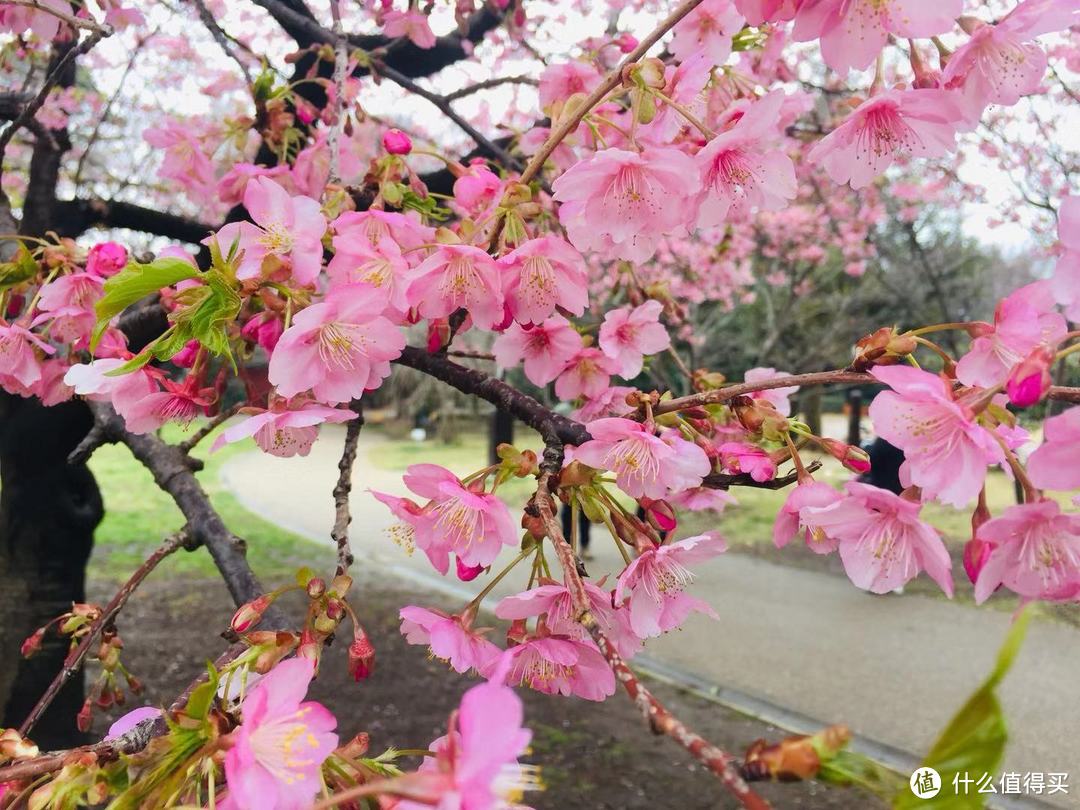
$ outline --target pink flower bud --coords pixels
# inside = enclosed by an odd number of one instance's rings
[[[969,580],[974,584],[979,574],[989,557],[993,547],[992,543],[977,538],[973,538],[965,544],[963,552],[963,565]]]
[[[375,649],[362,629],[358,628],[353,641],[348,650],[348,670],[356,682],[370,677],[374,669]]]
[[[1030,407],[1045,397],[1052,383],[1050,369],[1055,357],[1053,350],[1045,345],[1039,345],[1028,356],[1014,366],[1005,385],[1010,403],[1018,407]]]
[[[76,720],[77,728],[84,733],[88,731],[91,723],[93,707],[93,701],[89,697],[84,703],[77,715]]]
[[[234,615],[231,622],[232,629],[238,633],[244,633],[258,623],[272,602],[270,595],[262,595],[241,606]]]
[[[126,265],[128,256],[126,248],[116,242],[103,242],[92,247],[88,253],[86,268],[87,272],[103,278],[109,277],[117,273]]]
[[[269,352],[273,351],[284,329],[281,319],[271,312],[263,312],[250,319],[241,329],[241,335],[249,341],[257,344]]]
[[[631,53],[638,45],[639,43],[638,39],[629,33],[624,33],[615,39],[615,43],[621,52],[625,54]]]
[[[651,526],[658,531],[665,532],[673,531],[677,526],[677,520],[673,508],[665,500],[654,500],[647,498],[642,498],[638,501],[645,511],[646,519]]]
[[[402,131],[396,128],[392,128],[383,133],[382,140],[383,147],[389,154],[396,155],[406,155],[411,153],[413,146],[410,137]]]
[[[201,344],[196,340],[191,340],[176,354],[169,360],[175,365],[182,368],[192,368],[197,358]]]
[[[316,599],[322,596],[326,590],[326,581],[319,577],[312,577],[308,582],[306,586],[306,591],[309,598]]]
[[[40,651],[43,638],[46,631],[46,627],[41,627],[24,640],[21,647],[21,655],[27,658]]]
[[[469,567],[464,565],[460,558],[456,558],[456,572],[459,579],[464,582],[472,581],[484,570],[484,566],[480,565]]]
[[[823,439],[820,443],[825,450],[834,458],[841,462],[845,468],[860,475],[870,471],[871,467],[869,455],[862,449],[834,439]]]

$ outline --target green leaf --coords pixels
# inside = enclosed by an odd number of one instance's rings
[[[935,797],[927,799],[919,798],[907,787],[894,798],[893,810],[914,810],[918,808],[934,808],[938,810],[973,810],[983,807],[985,794],[979,794],[976,785],[969,785],[967,795],[961,786],[959,794],[953,788],[954,777],[958,774],[974,779],[996,772],[1002,760],[1007,740],[1007,728],[996,689],[1011,667],[1025,637],[1030,617],[1030,608],[1024,608],[1016,618],[999,651],[995,667],[984,683],[974,692],[945,728],[920,766],[934,768],[941,776],[941,790]]]
[[[189,697],[185,712],[190,718],[202,720],[207,717],[214,701],[219,683],[219,674],[212,664],[207,663],[208,680],[194,689]]]
[[[187,262],[176,258],[162,257],[148,264],[131,262],[121,271],[104,282],[104,296],[96,303],[95,310],[98,320],[91,340],[91,350],[95,349],[110,320],[133,303],[165,287],[171,286],[180,281],[198,276],[199,270]]]
[[[13,262],[0,263],[0,289],[11,287],[22,283],[34,278],[39,270],[38,264],[30,253],[24,246],[21,246]]]

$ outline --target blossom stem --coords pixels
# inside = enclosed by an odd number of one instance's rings
[[[1070,355],[1080,351],[1080,342],[1058,352],[1055,354],[1054,362],[1059,361]]]
[[[1001,447],[1008,463],[1014,475],[1021,485],[1024,495],[1024,502],[1029,503],[1037,501],[1041,498],[1039,491],[1032,483],[1016,455],[1008,446],[1004,439],[994,431],[989,432]]]
[[[716,137],[716,133],[699,119],[685,106],[666,95],[658,89],[650,88],[650,92],[660,100],[674,109],[696,128],[709,140],[711,140]]]
[[[529,555],[534,553],[539,549],[540,545],[535,543],[526,548],[521,550],[519,554],[490,581],[468,604],[463,612],[476,611],[482,602],[508,573],[512,570]]]
[[[941,346],[934,342],[919,336],[913,337],[917,343],[924,346],[934,352],[945,361],[947,367],[955,365],[955,361]]]
[[[619,63],[589,95],[573,114],[564,117],[532,158],[520,177],[520,183],[527,184],[537,176],[552,153],[567,136],[576,129],[583,119],[607,94],[621,83],[623,68],[638,61],[642,57],[672,28],[699,5],[704,0],[686,0],[677,7]]]
[[[797,449],[790,436],[790,432],[784,432],[784,440],[789,450],[792,461],[796,470],[798,483],[801,483],[806,480],[812,480],[812,476],[807,471],[801,459]],[[816,439],[816,436],[811,438]]]
[[[902,336],[913,337],[942,331],[959,330],[967,330],[972,324],[972,322],[947,322],[918,328],[904,332]]]

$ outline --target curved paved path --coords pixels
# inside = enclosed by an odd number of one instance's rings
[[[700,566],[692,591],[710,602],[725,621],[693,616],[681,630],[650,642],[646,651],[658,661],[822,721],[846,723],[866,738],[915,754],[926,751],[941,727],[989,671],[1011,617],[1003,611],[970,607],[917,595],[873,599],[837,576],[781,566],[745,555],[729,554]],[[1080,807],[1080,631],[1047,620],[1032,623],[1024,648],[1001,691],[1012,735],[1004,770],[1071,773],[1069,797],[1054,796],[1055,805]],[[281,459],[254,452],[230,458],[221,469],[222,480],[247,508],[299,534],[328,544],[333,518],[331,491],[335,481],[343,431],[323,428],[326,433],[307,458]],[[420,587],[445,586],[464,594],[482,587],[484,578],[470,584],[439,578],[420,551],[410,557],[391,541],[385,529],[393,523],[389,511],[365,492],[368,487],[406,495],[400,476],[372,465],[382,438],[363,432],[354,474],[352,541],[358,562],[410,577]],[[594,572],[617,571],[621,564],[611,543],[596,542]],[[512,575],[494,591],[502,596],[516,590]]]

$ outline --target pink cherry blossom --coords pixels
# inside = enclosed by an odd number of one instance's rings
[[[649,300],[631,310],[626,307],[610,310],[606,314],[599,332],[599,344],[603,353],[615,362],[620,376],[629,379],[641,373],[644,355],[652,355],[669,348],[671,341],[667,330],[659,321],[664,306],[659,301]]]
[[[552,63],[544,69],[539,78],[539,98],[541,108],[547,108],[557,101],[564,101],[574,94],[588,94],[598,85],[602,77],[595,67],[576,61]]]
[[[836,549],[837,541],[834,537],[830,537],[816,525],[808,522],[807,510],[815,507],[819,508],[828,506],[841,500],[842,496],[837,490],[825,483],[810,480],[800,483],[790,491],[774,522],[773,533],[774,544],[779,548],[783,547],[802,530],[808,548],[819,554],[828,553]]]
[[[538,323],[554,314],[556,307],[575,316],[582,315],[588,304],[587,278],[585,264],[579,252],[559,237],[547,235],[526,242],[498,260],[502,272],[506,302],[514,319],[521,324]]]
[[[723,222],[729,215],[742,216],[754,209],[779,210],[798,195],[794,164],[784,152],[773,145],[778,135],[778,117],[785,98],[783,91],[774,91],[750,106],[748,111],[729,129],[713,138],[694,157],[700,171],[703,189],[698,221],[700,227],[714,226]]]
[[[843,75],[850,69],[863,69],[869,66],[885,45],[889,36],[925,38],[953,30],[955,19],[963,13],[963,0],[945,0],[937,3],[924,0],[805,0],[796,12],[793,36],[796,41],[808,41],[820,38],[822,55],[827,65]]]
[[[155,149],[164,150],[164,157],[159,173],[162,178],[174,180],[182,186],[195,200],[200,202],[212,199],[215,195],[216,183],[214,168],[196,131],[175,119],[168,119],[164,126],[147,128],[143,133],[144,140]]]
[[[450,471],[434,464],[416,464],[407,468],[404,483],[414,493],[430,501],[418,511],[410,503],[375,491],[375,496],[388,505],[412,528],[415,544],[425,552],[434,567],[443,575],[449,570],[449,555],[453,552],[466,567],[488,566],[496,559],[503,545],[515,545],[517,541],[515,524],[506,505],[497,495],[468,488]]]
[[[465,173],[456,179],[453,186],[454,202],[469,216],[477,216],[488,209],[501,197],[504,184],[497,174],[491,171],[482,159],[469,166]]]
[[[240,330],[243,337],[255,344],[259,345],[268,352],[273,351],[284,330],[284,324],[279,314],[269,311],[265,311],[254,316],[247,321]]]
[[[428,319],[446,317],[459,308],[467,309],[474,323],[480,328],[491,329],[503,321],[504,315],[502,286],[499,267],[491,256],[481,249],[467,245],[443,245],[416,268],[407,292],[408,302],[417,309],[421,317]]]
[[[975,600],[981,604],[1002,584],[1025,599],[1039,599],[1051,601],[1071,601],[1080,596],[1080,514],[1063,514],[1057,501],[1043,500],[1008,507],[1003,514],[980,525],[975,535],[978,539],[991,544],[990,550],[978,574],[975,584]]]
[[[663,95],[685,108],[699,118],[703,118],[706,108],[706,100],[703,92],[711,77],[711,72],[715,64],[708,54],[699,51],[676,66],[669,66],[665,71],[665,85],[662,90]],[[641,136],[648,142],[659,144],[672,141],[685,128],[691,126],[683,115],[668,103],[658,102],[655,116],[651,122],[640,128]]]
[[[128,255],[126,248],[115,242],[104,242],[94,245],[88,252],[85,268],[86,272],[97,276],[103,279],[114,275],[124,268],[127,263]]]
[[[573,607],[573,600],[569,590],[564,584],[544,584],[521,593],[506,597],[500,601],[495,610],[495,615],[504,620],[526,619],[546,614],[546,627],[555,635],[563,635],[585,640],[589,637],[589,632],[575,619]],[[641,649],[642,641],[630,628],[628,611],[614,608],[610,594],[588,581],[583,581],[590,606],[590,613],[596,621],[599,628],[613,644],[621,657],[629,660]]]
[[[33,393],[46,408],[70,400],[74,395],[74,389],[63,381],[70,366],[65,360],[58,358],[53,358],[44,361],[41,365],[41,377],[32,389]]]
[[[197,417],[207,414],[211,402],[206,396],[206,392],[198,390],[195,386],[196,378],[190,377],[181,384],[164,377],[159,381],[165,390],[155,390],[134,402],[119,414],[124,418],[126,430],[136,434],[150,433],[157,430],[170,421],[186,426]]]
[[[94,305],[103,293],[103,278],[96,273],[84,272],[60,276],[41,288],[38,309],[43,313],[34,319],[32,326],[51,321],[49,333],[54,339],[76,343],[88,338],[97,320]]]
[[[402,633],[410,644],[428,646],[435,657],[448,662],[455,671],[463,674],[474,670],[478,672],[487,671],[502,654],[502,650],[475,630],[460,616],[446,614],[440,611],[414,606],[406,606],[399,611]]]
[[[799,391],[799,386],[784,386],[754,391],[748,394],[751,399],[764,401],[770,403],[782,416],[788,416],[792,413],[789,398]],[[744,375],[744,382],[751,384],[758,383],[783,377],[790,376],[789,372],[777,370],[771,367],[755,367],[747,370]]]
[[[1044,442],[1028,457],[1027,470],[1032,483],[1039,488],[1057,490],[1068,490],[1080,487],[1080,464],[1076,464],[1080,451],[1080,407],[1074,407],[1047,419],[1043,424]]]
[[[803,0],[734,0],[737,10],[746,18],[746,22],[752,26],[759,26],[762,22],[779,21],[786,21],[792,19]]]
[[[594,398],[602,395],[609,388],[611,376],[619,371],[617,364],[600,350],[594,347],[586,347],[580,349],[569,361],[559,375],[555,384],[556,395],[563,400],[572,400],[578,397]]]
[[[266,177],[256,177],[248,183],[244,193],[244,205],[254,222],[229,223],[217,233],[216,238],[224,254],[236,239],[244,254],[237,273],[240,279],[258,278],[262,273],[267,258],[287,263],[291,268],[293,278],[298,284],[309,285],[315,282],[321,269],[323,252],[322,237],[326,229],[326,221],[316,200],[303,196],[291,197],[288,192],[277,183]]]
[[[335,235],[349,235],[354,240],[363,239],[373,245],[378,246],[382,240],[388,238],[394,241],[402,251],[412,251],[433,242],[435,238],[435,229],[422,224],[415,215],[373,210],[360,212],[350,211],[341,214],[332,224]],[[351,242],[345,242],[346,249]]]
[[[749,474],[753,480],[760,483],[771,480],[776,476],[776,464],[772,459],[769,453],[756,445],[745,442],[724,442],[717,448],[720,454],[722,466],[726,472],[733,474]]]
[[[326,422],[341,423],[357,418],[355,411],[328,407],[310,402],[288,409],[279,402],[273,408],[249,415],[246,419],[227,428],[219,434],[212,446],[212,451],[216,451],[226,444],[253,437],[256,443],[264,452],[280,457],[307,456],[319,434],[319,425]]]
[[[609,386],[596,397],[584,401],[580,407],[570,413],[571,417],[578,421],[587,422],[610,416],[624,416],[633,411],[634,407],[627,404],[626,397],[637,390],[627,386]]]
[[[573,166],[553,182],[554,198],[561,203],[559,217],[575,247],[582,251],[595,251],[631,261],[644,261],[653,255],[661,236],[685,231],[686,224],[694,219],[697,190],[691,179],[695,174],[693,161],[682,152],[671,148],[648,148],[640,153],[611,148],[599,151],[589,158]]]
[[[314,663],[303,657],[280,662],[253,687],[241,705],[242,725],[231,735],[232,743],[225,755],[225,773],[229,796],[217,805],[225,810],[281,810],[309,806],[322,786],[321,765],[337,746],[336,718],[318,702],[303,701],[314,672]]]
[[[398,321],[409,308],[406,294],[411,272],[407,261],[396,242],[392,238],[381,239],[375,245],[358,229],[344,229],[333,236],[334,256],[326,268],[333,286],[360,283],[369,284],[383,295],[387,304],[387,310],[384,314]]]
[[[849,183],[853,189],[863,188],[901,157],[941,157],[954,147],[956,128],[962,121],[963,115],[952,94],[944,90],[921,88],[906,90],[888,90],[872,97],[856,108],[846,120],[816,144],[807,155],[810,162],[822,164],[832,179],[839,184]]]
[[[235,164],[222,176],[217,185],[218,198],[224,203],[231,206],[241,204],[248,184],[254,177],[265,177],[273,179],[291,193],[295,191],[290,174],[290,166],[284,165],[269,167],[244,162],[240,162]]]
[[[323,302],[309,306],[294,317],[292,325],[282,335],[270,358],[268,376],[281,396],[288,398],[310,390],[318,401],[330,404],[342,403],[361,396],[365,390],[376,389],[390,372],[389,362],[399,356],[406,342],[401,329],[380,315],[385,301],[370,285],[358,284],[337,288],[327,295]]]
[[[391,38],[407,37],[413,44],[422,49],[429,49],[434,47],[437,39],[431,29],[427,14],[411,9],[407,11],[391,10],[385,13],[384,18],[383,32],[386,37]]]
[[[497,337],[493,345],[493,351],[497,366],[502,370],[513,368],[524,360],[524,371],[527,378],[537,386],[545,386],[555,380],[581,348],[582,344],[581,336],[563,316],[554,316],[527,329],[515,323]]]
[[[674,26],[674,36],[670,47],[673,54],[680,60],[685,60],[695,53],[702,52],[716,65],[723,65],[730,56],[733,36],[743,28],[744,19],[730,0],[706,0]]]
[[[157,391],[158,387],[155,381],[144,368],[126,374],[108,375],[120,367],[127,361],[119,358],[99,358],[88,364],[74,365],[67,370],[64,379],[65,383],[74,389],[75,393],[99,401],[109,401],[121,416],[125,416],[135,404],[148,395]]]
[[[950,555],[937,531],[918,517],[922,505],[900,497],[886,490],[865,484],[850,482],[845,485],[846,496],[828,506],[805,508],[802,512],[805,521],[839,544],[839,552],[847,575],[857,587],[876,593],[886,593],[904,585],[924,569],[950,598],[953,593]]]
[[[631,630],[638,636],[644,638],[654,637],[680,626],[691,612],[701,612],[716,618],[715,611],[706,603],[685,593],[684,589],[694,579],[689,566],[708,560],[724,552],[727,548],[726,542],[717,532],[710,532],[673,543],[657,546],[641,553],[619,576],[614,596],[615,605],[628,604]]]
[[[908,366],[890,366],[873,368],[871,374],[894,390],[879,393],[870,406],[869,412],[876,434],[903,450],[906,459],[901,469],[901,480],[906,475],[929,496],[947,504],[962,507],[976,497],[983,486],[988,466],[1003,462],[1003,453],[990,431],[975,422],[972,412],[962,401],[955,400],[947,383],[936,375]]]
[[[978,115],[987,104],[1013,105],[1023,96],[1036,92],[1047,68],[1047,56],[1041,47],[1032,40],[1042,34],[1065,29],[1080,22],[1080,11],[1074,4],[1045,0],[1027,0],[1018,5],[995,25],[977,23],[968,40],[953,52],[943,69],[941,79],[945,87],[959,87]]]
[[[654,435],[652,427],[630,419],[613,417],[601,419],[588,423],[587,427],[592,439],[573,449],[568,457],[593,467],[615,472],[618,487],[633,497],[664,498],[667,494],[698,486],[711,469],[708,457],[700,447],[684,439],[675,431],[669,431],[660,436]]]
[[[956,368],[957,379],[970,386],[993,387],[1005,382],[1012,368],[1041,343],[1055,343],[1067,332],[1067,325],[1063,317],[1050,309],[1053,304],[1046,282],[1037,282],[1021,288],[1000,301],[995,311],[994,324],[986,326],[972,344],[971,350],[960,359]]]
[[[526,686],[546,694],[581,697],[587,700],[600,701],[614,693],[616,685],[614,675],[606,660],[592,641],[564,636],[532,637],[508,650],[511,660],[508,683]]]
[[[422,800],[404,799],[393,806],[398,810],[498,810],[511,807],[508,801],[515,801],[522,791],[537,787],[537,780],[532,771],[516,762],[526,751],[532,733],[522,727],[523,703],[510,687],[489,681],[471,688],[464,694],[459,709],[452,715],[448,734],[432,742],[429,747],[436,756],[426,759],[417,772],[403,778],[416,788],[415,793]]]
[[[35,349],[39,350],[49,356],[56,351],[36,335],[18,324],[6,325],[0,320],[0,379],[9,378],[28,389],[41,379],[41,363]]]
[[[727,491],[704,486],[689,489],[667,496],[666,500],[673,506],[692,511],[710,511],[721,512],[729,505],[737,505],[737,499]]]

